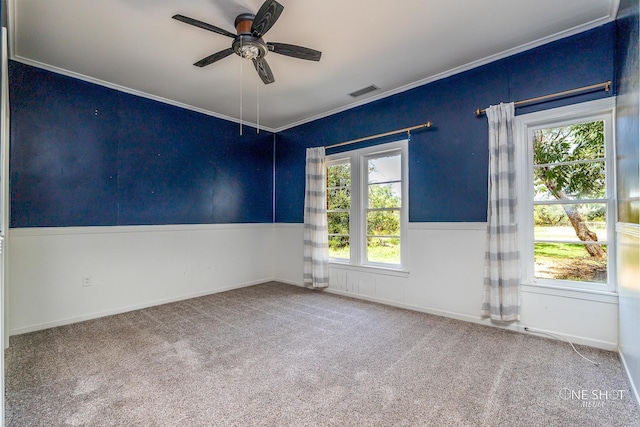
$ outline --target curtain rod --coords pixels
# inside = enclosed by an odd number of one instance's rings
[[[405,132],[409,133],[413,130],[425,128],[431,128],[433,125],[431,121],[426,122],[426,123],[414,126],[374,135],[357,139],[347,141],[331,145],[324,147],[327,149],[343,146],[355,143],[387,136]]]
[[[611,81],[607,81],[602,83],[591,85],[547,95],[537,97],[519,101],[513,103],[516,106],[520,106],[524,104],[539,102],[564,97],[581,93],[585,93],[601,89],[603,89],[608,92],[611,90]],[[475,109],[475,115],[479,116],[485,113],[487,109]]]

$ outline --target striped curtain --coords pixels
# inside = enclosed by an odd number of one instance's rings
[[[514,321],[519,319],[520,309],[520,297],[519,293],[520,277],[519,254],[517,236],[517,199],[514,133],[514,103],[509,103],[491,107],[486,110],[489,126],[489,158],[487,232],[484,275],[484,285],[482,315],[498,321]]]
[[[304,243],[303,247],[304,261],[303,277],[305,285],[309,285],[315,288],[329,287],[329,276],[328,231],[326,205],[327,201],[325,148],[321,147],[306,149],[306,166],[304,212]]]

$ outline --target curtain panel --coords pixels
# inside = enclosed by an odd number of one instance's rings
[[[328,228],[327,219],[327,183],[325,151],[324,147],[307,148],[306,155],[305,192],[304,207],[304,242],[303,246],[304,260],[303,278],[305,285],[309,285],[315,288],[323,288],[329,286]]]
[[[514,321],[519,319],[520,311],[520,258],[517,235],[517,198],[516,165],[514,134],[514,103],[509,103],[490,107],[486,110],[489,126],[489,159],[487,233],[485,259],[483,300],[481,314],[497,321]]]

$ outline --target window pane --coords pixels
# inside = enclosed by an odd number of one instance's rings
[[[567,280],[584,282],[607,283],[607,245],[599,245],[567,244],[561,243],[534,243],[535,278],[546,279]],[[595,254],[595,256],[587,252],[587,248]]]
[[[327,208],[329,254],[330,258],[350,260],[350,244],[349,237],[351,197],[351,187],[350,163],[330,165],[327,169],[327,184],[328,188],[327,197]]]
[[[534,205],[534,239],[539,240],[548,240],[589,241],[607,241],[606,204],[602,203],[588,204],[548,205]]]
[[[372,262],[392,264],[400,264],[400,238],[395,238],[367,237],[367,261]]]
[[[369,185],[368,190],[368,208],[378,208],[401,207],[401,182],[396,183],[378,184]]]
[[[338,234],[349,235],[349,212],[327,212],[328,230],[328,234]]]
[[[604,121],[596,121],[594,122],[580,123],[562,127],[542,129],[534,132],[533,143],[534,164],[547,164],[589,159],[597,159],[605,157],[604,134]]]
[[[343,163],[341,164],[332,165],[327,168],[327,185],[329,188],[334,187],[347,187],[351,185],[350,174],[350,163]]]
[[[383,211],[371,211],[367,212],[367,236],[393,236],[400,237],[400,211],[395,210],[391,211]]]
[[[399,155],[395,155],[373,158],[368,160],[368,183],[375,183],[397,181],[401,181],[401,156]]]
[[[335,188],[328,190],[327,201],[327,209],[330,210],[345,209],[349,209],[351,205],[351,192],[350,188]]]
[[[534,176],[534,200],[558,200],[567,198],[572,199],[598,199],[606,197],[605,176],[605,165],[603,161],[586,163],[554,166],[535,167],[533,172]]]
[[[329,255],[331,258],[348,259],[350,258],[350,251],[349,236],[329,236]]]

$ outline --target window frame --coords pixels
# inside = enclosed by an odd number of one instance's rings
[[[350,255],[349,259],[330,257],[330,263],[334,264],[395,271],[408,272],[408,239],[407,235],[408,225],[408,138],[390,142],[328,155],[327,156],[327,167],[343,163],[349,163],[351,174],[351,203],[349,227]],[[372,262],[367,260],[367,224],[366,220],[368,209],[368,160],[394,154],[399,154],[401,158],[401,205],[399,209],[400,213],[400,264],[395,264]]]
[[[566,289],[583,292],[612,294],[616,292],[616,259],[615,226],[617,211],[615,180],[615,97],[611,97],[522,115],[515,117],[515,131],[514,135],[519,174],[517,178],[518,198],[519,245],[521,257],[522,285],[544,288]],[[535,278],[534,259],[534,235],[533,212],[534,206],[547,203],[534,203],[533,154],[532,134],[537,130],[564,126],[593,121],[604,121],[605,154],[604,158],[606,179],[606,196],[603,200],[607,207],[607,284],[554,279]],[[589,199],[584,202],[591,203],[601,199]],[[574,204],[581,204],[582,200],[576,199]]]

